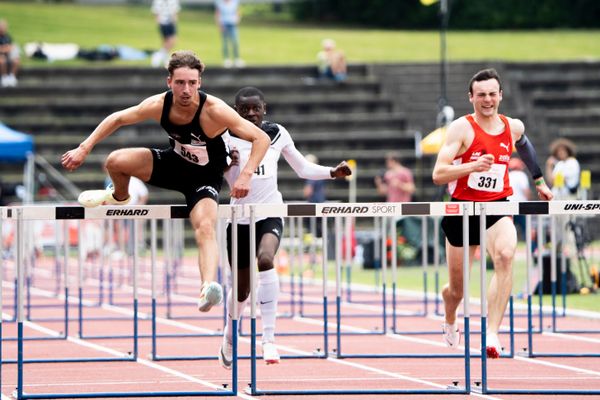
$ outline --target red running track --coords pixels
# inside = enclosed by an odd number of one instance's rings
[[[151,361],[150,323],[147,318],[150,308],[148,276],[143,274],[139,290],[140,318],[139,360],[135,361],[70,363],[26,363],[24,369],[24,389],[27,394],[44,393],[132,392],[147,391],[216,391],[231,381],[231,373],[221,368],[216,360]],[[453,384],[464,385],[464,360],[460,358],[413,359],[409,358],[337,358],[333,354],[329,358],[283,359],[280,364],[267,366],[258,359],[257,380],[259,390],[297,390],[444,389]],[[381,295],[372,291],[365,292],[353,291],[353,303],[342,304],[342,354],[461,354],[444,346],[439,333],[441,318],[432,314],[433,306],[429,306],[429,316],[400,316],[396,320],[398,330],[437,332],[432,334],[349,334],[381,330],[383,323],[381,315]],[[195,266],[181,271],[170,319],[165,318],[164,295],[159,295],[158,334],[203,334],[195,337],[159,337],[157,348],[159,356],[214,356],[218,351],[222,326],[222,307],[215,308],[203,319],[193,306],[198,292],[194,272]],[[488,361],[488,388],[600,390],[600,363],[597,358],[528,358],[519,356]],[[307,285],[305,292],[304,317],[292,315],[289,294],[282,294],[277,332],[295,334],[277,336],[277,342],[281,355],[311,355],[323,350],[323,335],[318,333],[323,331],[321,287]],[[133,349],[133,340],[129,338],[93,339],[78,339],[77,298],[71,298],[69,338],[58,340],[26,340],[24,347],[24,359],[92,357],[126,357]],[[113,304],[94,305],[99,300],[97,274],[89,273],[85,280],[84,294],[85,300],[83,332],[86,337],[109,334],[126,336],[132,333],[132,290],[125,277],[113,294]],[[55,291],[57,285],[50,266],[40,262],[36,270],[35,286],[31,291],[31,321],[25,324],[25,337],[57,335],[64,331],[63,290]],[[535,352],[600,352],[600,334],[557,334],[546,332],[534,336]],[[16,337],[16,324],[6,320],[12,317],[13,284],[11,276],[5,276],[3,283],[3,338]],[[452,395],[402,395],[406,399],[435,398],[486,398],[495,399],[550,398],[555,396],[485,395]],[[561,328],[600,330],[600,318],[568,317],[559,319]],[[2,368],[2,396],[7,399],[16,387],[17,373],[15,364],[3,363]],[[336,347],[333,291],[329,290],[329,349],[332,353]],[[406,314],[419,312],[423,306],[409,297],[398,297],[399,312]],[[243,392],[250,380],[249,360],[239,360],[239,388]],[[3,341],[2,362],[17,358],[15,341]],[[239,351],[243,355],[249,355],[248,318],[244,319]],[[325,397],[302,395],[251,396],[240,392],[240,398],[289,399]],[[471,359],[471,385],[481,380],[480,359]],[[398,398],[398,395],[333,395],[328,398]],[[516,334],[515,348],[518,352],[527,347],[526,334]],[[476,353],[480,342],[479,335],[471,335],[472,352]],[[518,316],[514,321],[517,329],[526,329],[526,319]],[[479,318],[472,317],[471,329],[478,329]],[[510,340],[505,333],[500,337],[506,348]],[[561,399],[590,398],[595,396],[565,396]],[[388,310],[387,327],[392,328],[391,310]],[[293,310],[298,313],[300,307],[296,303]],[[76,289],[71,289],[70,296],[76,295]]]

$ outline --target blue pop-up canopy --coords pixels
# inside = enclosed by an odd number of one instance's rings
[[[34,144],[31,136],[12,129],[0,122],[0,161],[9,162],[24,162],[27,158],[27,154],[33,152]]]

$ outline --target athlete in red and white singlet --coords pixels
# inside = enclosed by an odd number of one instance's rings
[[[453,164],[458,165],[474,161],[484,154],[491,154],[495,159],[489,171],[479,172],[473,172],[449,183],[448,190],[453,198],[465,201],[492,201],[508,197],[513,194],[508,175],[508,164],[513,148],[513,141],[509,122],[504,115],[498,115],[504,124],[505,128],[500,134],[495,135],[487,133],[477,124],[472,115],[466,115],[466,119],[470,124],[474,133],[473,141],[466,152],[454,159]]]
[[[453,200],[485,202],[490,201],[503,201],[512,194],[508,174],[508,163],[514,146],[532,174],[540,200],[551,200],[553,195],[545,183],[536,159],[535,150],[524,133],[524,125],[520,120],[500,115],[498,110],[502,97],[500,78],[495,70],[488,69],[477,72],[469,83],[469,100],[473,105],[474,113],[453,121],[447,128],[445,141],[439,152],[432,176],[434,183],[440,185],[447,184]],[[488,317],[486,354],[491,358],[498,358],[502,350],[497,334],[508,302],[512,286],[512,263],[517,243],[516,232],[512,219],[506,216],[494,215],[485,218],[487,250],[494,264],[494,272],[488,290]],[[469,263],[471,263],[479,242],[479,216],[469,217],[469,243],[465,245],[462,238],[462,221],[460,216],[445,216],[442,221],[442,228],[446,236],[446,250],[449,273],[449,282],[442,290],[445,312],[445,321],[443,325],[443,338],[448,347],[459,347],[460,334],[456,321],[456,311],[463,297],[463,246],[469,245]]]

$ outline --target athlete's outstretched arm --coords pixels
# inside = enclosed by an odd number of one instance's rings
[[[335,169],[310,162],[297,150],[292,142],[283,148],[282,153],[285,159],[300,178],[314,180],[318,180],[331,179],[335,178]],[[349,172],[347,175],[351,173],[350,169],[348,168],[347,172]]]
[[[160,119],[164,94],[160,94],[148,98],[144,100],[139,104],[113,113],[106,117],[82,143],[76,148],[68,151],[62,155],[61,162],[64,168],[70,171],[74,170],[80,166],[96,144],[116,131],[120,127],[137,123],[149,119]]]

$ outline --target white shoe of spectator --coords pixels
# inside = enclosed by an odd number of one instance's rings
[[[231,68],[233,65],[233,63],[231,59],[225,59],[223,64],[225,68]]]
[[[280,361],[280,357],[277,349],[274,343],[270,342],[263,342],[262,344],[263,360],[264,360],[266,364],[270,365],[271,364],[278,364]]]
[[[3,87],[7,87],[9,86],[9,82],[8,75],[2,75],[0,78],[0,86]]]
[[[6,87],[16,87],[18,82],[17,79],[14,74],[9,74],[6,79],[8,80]]]
[[[234,66],[238,68],[242,68],[246,66],[246,65],[245,61],[239,58],[236,58],[234,62]]]

